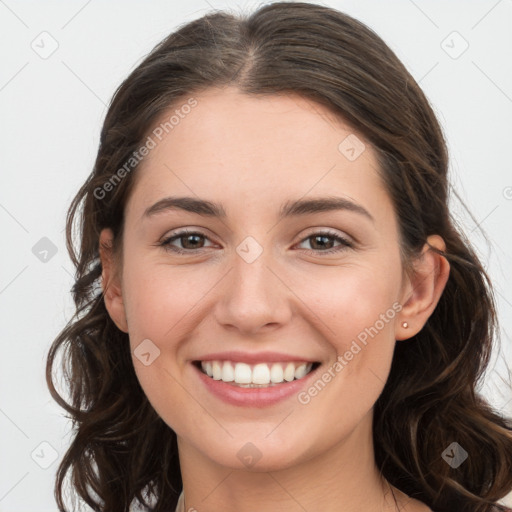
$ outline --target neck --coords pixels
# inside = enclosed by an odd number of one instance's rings
[[[289,467],[271,471],[235,469],[219,465],[189,444],[183,438],[177,437],[185,501],[185,510],[196,510],[200,512],[251,512],[277,509],[287,511],[321,510],[325,512],[339,512],[341,503],[345,512],[357,512],[361,510],[396,511],[396,506],[388,485],[383,480],[375,464],[372,434],[372,412],[340,443],[312,457],[301,455],[300,461]]]

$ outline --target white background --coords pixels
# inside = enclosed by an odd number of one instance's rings
[[[92,169],[106,107],[116,87],[152,47],[177,26],[207,13],[212,7],[251,10],[259,2],[208,0],[135,2],[131,1],[28,1],[0,0],[0,139],[3,145],[0,154],[0,221],[2,240],[0,281],[1,339],[0,385],[0,512],[57,511],[52,492],[56,467],[69,442],[70,424],[50,397],[44,378],[45,360],[49,346],[71,315],[72,266],[65,249],[63,228],[66,210],[74,194]],[[502,347],[482,389],[497,408],[512,416],[512,399],[504,359],[512,366],[511,338],[512,328],[512,123],[512,0],[450,1],[403,0],[389,1],[339,1],[323,2],[357,17],[376,31],[398,55],[422,87],[434,107],[448,139],[453,185],[474,215],[474,220],[455,201],[452,206],[495,281],[502,331]],[[56,246],[57,253],[42,263],[31,250],[45,236]],[[45,60],[30,46],[51,49],[51,44],[58,44],[57,50]],[[479,232],[478,225],[486,231],[488,243]],[[455,58],[464,46],[470,44],[465,52]]]

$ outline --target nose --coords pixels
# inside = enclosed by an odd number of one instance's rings
[[[236,330],[245,335],[254,335],[260,332],[276,329],[288,322],[292,316],[291,299],[293,295],[285,280],[275,268],[265,251],[254,261],[249,263],[237,254],[234,255],[233,266],[218,291],[218,300],[215,307],[215,316],[218,323],[227,329]]]

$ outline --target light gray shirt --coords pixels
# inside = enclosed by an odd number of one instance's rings
[[[180,494],[179,499],[177,503],[177,508],[176,506],[175,512],[185,512],[184,497],[183,489],[182,492]]]

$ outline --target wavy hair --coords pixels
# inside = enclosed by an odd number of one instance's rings
[[[380,174],[392,200],[399,224],[402,256],[406,267],[420,251],[429,235],[439,234],[446,243],[446,251],[437,251],[450,261],[450,275],[440,301],[421,332],[406,342],[397,342],[389,378],[374,407],[374,441],[376,462],[383,476],[396,487],[439,512],[486,512],[511,510],[496,503],[512,489],[512,421],[495,411],[477,391],[498,332],[492,287],[483,266],[449,212],[448,153],[442,130],[424,93],[393,51],[366,25],[343,13],[324,6],[298,2],[278,2],[264,5],[248,16],[217,11],[183,25],[158,44],[117,88],[106,114],[94,169],[73,200],[67,215],[66,245],[77,271],[72,292],[77,312],[54,341],[48,355],[46,373],[51,394],[73,421],[73,439],[58,468],[54,492],[60,510],[65,511],[64,494],[66,477],[70,478],[73,493],[98,512],[127,512],[135,503],[157,512],[173,510],[182,487],[176,437],[151,406],[136,378],[127,335],[118,329],[109,316],[98,284],[102,271],[99,255],[99,234],[103,228],[113,229],[115,248],[121,245],[125,207],[137,173],[137,165],[106,193],[98,192],[140,148],[159,116],[206,88],[233,85],[248,95],[295,93],[327,107],[365,137],[377,154]],[[455,440],[470,454],[463,464],[454,469],[441,458],[444,450]],[[57,391],[54,381],[58,354],[67,397]]]

